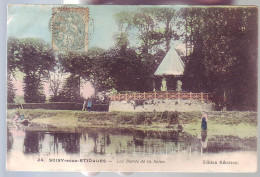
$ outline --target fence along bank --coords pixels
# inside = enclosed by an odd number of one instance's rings
[[[200,93],[170,92],[154,92],[150,93],[136,93],[114,94],[110,95],[110,100],[109,111],[123,111],[136,112],[167,111],[177,111],[181,112],[196,111],[211,111],[215,110],[215,105],[212,101],[212,94],[206,93]]]

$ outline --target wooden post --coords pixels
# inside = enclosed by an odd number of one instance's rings
[[[144,101],[145,99],[145,92],[143,93],[144,95]]]
[[[202,104],[204,101],[203,96],[203,92],[201,92],[201,98]]]
[[[155,97],[153,98],[156,99],[156,90],[154,93]]]
[[[178,156],[179,154],[180,146],[179,141],[177,145],[178,146],[177,153],[178,151]]]
[[[190,100],[192,100],[192,93],[190,91]]]
[[[127,93],[125,94],[126,100],[127,101],[128,100],[127,97]]]
[[[121,101],[121,97],[119,92],[119,101]]]

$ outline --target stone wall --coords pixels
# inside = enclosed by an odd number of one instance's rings
[[[133,101],[135,100],[127,101],[111,101],[109,107],[109,112],[114,111],[138,112],[149,112],[156,111],[160,112],[167,111],[177,111],[181,112],[196,111],[214,111],[214,103],[209,103],[211,102],[205,103],[200,102],[202,101],[196,100],[164,100],[155,99],[151,100],[139,100]]]

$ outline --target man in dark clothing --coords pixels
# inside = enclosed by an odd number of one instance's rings
[[[201,129],[203,130],[207,130],[207,125],[208,117],[206,113],[204,112],[203,111],[202,116]]]

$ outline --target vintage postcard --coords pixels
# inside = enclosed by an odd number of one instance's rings
[[[7,73],[7,108],[7,156],[6,163],[8,171],[92,171],[96,172],[109,171],[136,172],[257,172],[257,69],[258,9],[254,6],[102,6],[66,5],[10,5],[8,6]]]

